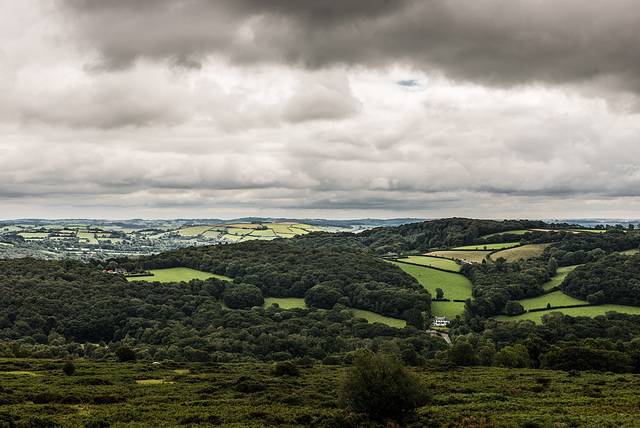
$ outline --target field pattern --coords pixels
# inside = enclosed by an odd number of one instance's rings
[[[491,255],[491,259],[495,260],[501,257],[505,258],[509,262],[514,262],[522,259],[526,260],[532,258],[540,256],[543,252],[545,248],[551,244],[530,244],[526,245],[508,249],[497,252]]]

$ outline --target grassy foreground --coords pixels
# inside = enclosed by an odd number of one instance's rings
[[[362,426],[363,416],[350,414],[342,409],[338,398],[340,378],[349,366],[300,366],[300,376],[275,376],[270,364],[242,364],[151,362],[120,363],[75,360],[76,371],[71,377],[62,373],[63,362],[58,360],[17,360],[1,359],[0,364],[0,426],[43,427],[200,427],[208,426],[247,427],[285,426],[290,427],[345,427]],[[430,391],[431,401],[401,426],[414,427],[635,427],[640,406],[640,376],[591,373],[570,373],[538,370],[487,368],[445,368],[437,365],[414,369]]]

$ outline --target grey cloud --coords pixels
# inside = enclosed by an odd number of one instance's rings
[[[315,78],[308,78],[302,79],[294,95],[288,100],[283,112],[285,120],[296,123],[312,120],[337,120],[349,117],[357,112],[360,104],[351,91],[346,76],[332,75],[322,75]]]
[[[404,62],[429,72],[438,70],[455,79],[476,81],[495,86],[508,86],[531,82],[576,83],[591,81],[608,90],[640,92],[640,31],[640,3],[634,0],[593,1],[567,0],[563,1],[493,0],[458,2],[439,0],[408,0],[372,1],[342,0],[308,2],[295,0],[266,1],[258,0],[189,1],[149,0],[125,1],[80,0],[65,2],[81,39],[98,48],[103,55],[104,67],[125,68],[141,57],[161,58],[219,54],[237,62],[274,62],[304,65],[311,68],[332,66],[337,64],[386,66],[394,62]]]

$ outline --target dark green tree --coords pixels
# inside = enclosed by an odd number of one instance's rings
[[[62,370],[67,376],[72,376],[75,372],[76,369],[74,364],[73,362],[69,360],[63,365]]]
[[[558,267],[558,263],[556,259],[553,257],[551,257],[548,262],[547,268],[548,272],[551,277],[556,275]]]
[[[129,347],[127,346],[120,346],[115,352],[116,356],[120,362],[134,361],[137,360],[137,355],[135,351]]]
[[[425,320],[422,311],[416,308],[413,308],[405,311],[405,318],[407,326],[412,326],[420,330],[425,330]]]
[[[523,306],[520,302],[511,300],[509,301],[508,301],[505,307],[505,311],[507,314],[512,316],[521,314],[525,312],[525,310]]]
[[[436,288],[436,299],[443,299],[444,297],[444,291],[440,288]]]
[[[342,380],[340,388],[340,398],[342,403],[348,410],[358,413],[367,413],[371,419],[378,421],[389,419],[399,421],[418,408],[427,404],[429,398],[426,386],[416,375],[408,370],[396,356],[377,354],[363,350],[358,353],[353,367],[347,372]]]

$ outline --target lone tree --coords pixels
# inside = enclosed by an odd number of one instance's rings
[[[62,370],[67,376],[69,376],[73,375],[76,369],[74,364],[72,361],[68,361],[63,365]]]
[[[439,300],[444,298],[444,291],[440,288],[436,288],[436,299],[438,299]]]
[[[389,419],[399,421],[418,408],[427,404],[429,398],[425,383],[420,380],[416,375],[408,370],[397,357],[380,354],[375,354],[367,350],[359,351],[352,368],[346,374],[342,380],[340,390],[340,398],[342,403],[349,411],[368,414],[371,419],[378,421]]]
[[[137,360],[137,355],[135,351],[129,347],[127,346],[120,346],[115,352],[116,356],[120,362],[134,361]]]

